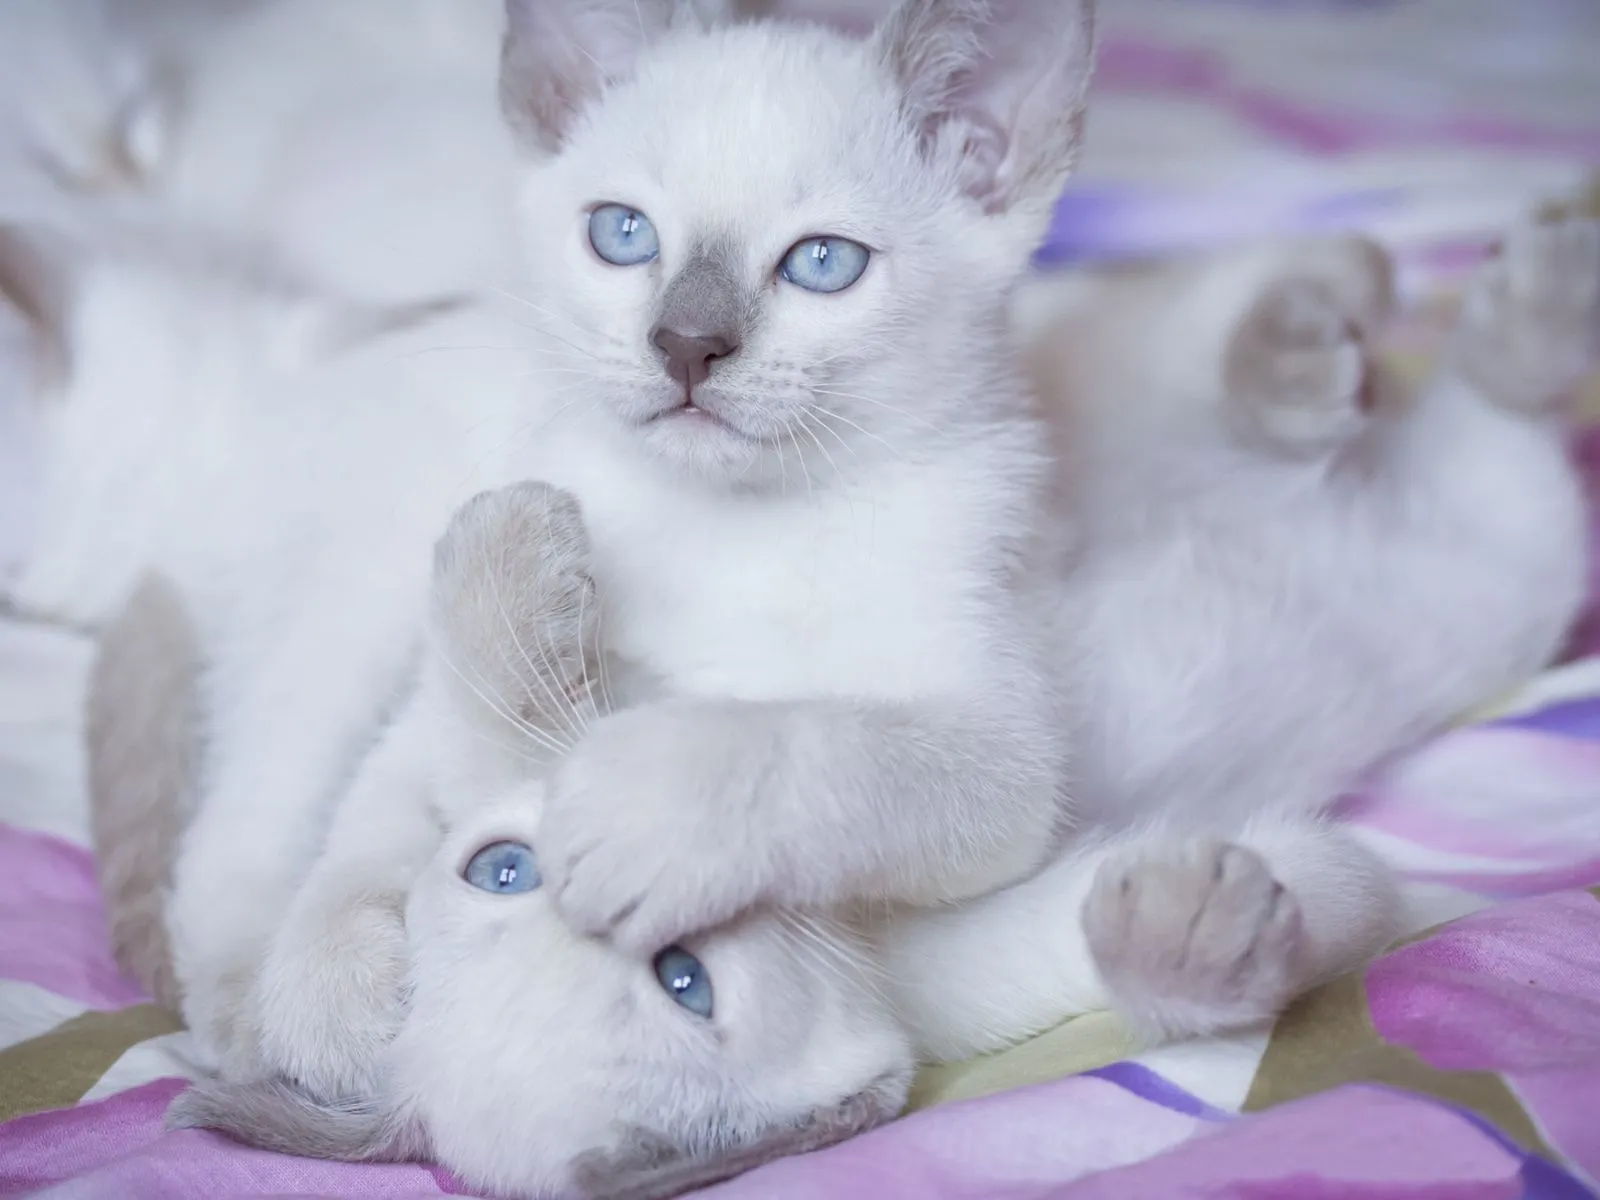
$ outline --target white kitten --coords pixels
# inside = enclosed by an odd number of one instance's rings
[[[1134,829],[1134,843],[1112,855],[1085,899],[1089,946],[1117,1004],[1159,1034],[1204,1032],[1266,1018],[1314,979],[1349,967],[1382,944],[1397,921],[1394,885],[1370,853],[1319,816],[1378,761],[1514,686],[1550,660],[1577,611],[1586,581],[1584,505],[1566,453],[1560,403],[1594,355],[1600,330],[1600,225],[1573,222],[1518,229],[1471,287],[1454,341],[1434,379],[1415,396],[1365,368],[1361,339],[1379,326],[1389,305],[1389,264],[1377,248],[1351,240],[1292,246],[1098,286],[1034,343],[1045,392],[1074,404],[1063,425],[1085,531],[1085,549],[1068,581],[1059,629],[1076,696],[1075,794],[1086,832]],[[1041,299],[1046,313],[1072,299],[1059,293]]]
[[[495,795],[478,772],[471,812],[440,827],[454,781],[441,781],[424,797],[393,796],[375,813],[357,790],[334,819],[362,830],[368,854],[364,884],[382,888],[375,866],[400,886],[336,914],[359,962],[391,931],[350,922],[392,904],[406,915],[394,950],[407,981],[395,1039],[373,1047],[373,1088],[324,1108],[283,1081],[207,1082],[181,1098],[170,1116],[175,1123],[215,1126],[282,1152],[351,1159],[432,1158],[473,1185],[508,1195],[671,1195],[775,1155],[826,1144],[893,1116],[904,1101],[913,1057],[860,942],[842,925],[786,915],[756,915],[642,961],[571,931],[547,899],[532,850],[543,794],[516,746],[538,749],[536,719],[559,731],[572,702],[542,707],[582,676],[581,656],[527,656],[528,647],[577,648],[594,632],[583,533],[572,502],[539,485],[520,485],[473,500],[454,520],[435,557],[435,643],[417,687],[437,706],[426,726],[388,746],[458,758],[439,742],[487,728],[509,754],[479,753],[479,766],[518,759],[522,781]],[[171,733],[200,698],[184,628],[189,622],[181,592],[152,580],[107,629],[90,685],[90,751],[100,855],[114,875],[133,862],[144,872],[109,896],[118,929],[144,926],[133,964],[157,979],[170,971],[157,946],[166,929],[147,922],[175,845],[170,833],[195,749]],[[531,706],[512,724],[477,680]],[[182,989],[189,954],[180,925],[173,930]],[[499,602],[511,582],[523,587],[509,607]],[[277,859],[282,874],[296,876],[302,865]]]
[[[506,324],[469,308],[373,345],[330,336],[326,313],[289,305],[245,328],[243,307],[194,303],[178,318],[111,276],[80,283],[69,338],[79,368],[58,414],[56,532],[17,589],[19,601],[90,619],[110,611],[142,559],[192,588],[203,627],[213,611],[240,613],[216,671],[215,767],[175,881],[174,929],[189,952],[189,1015],[220,1050],[231,1005],[229,955],[248,956],[295,881],[258,878],[235,860],[242,812],[265,858],[295,849],[301,818],[344,784],[366,738],[381,738],[351,786],[371,790],[384,762],[398,761],[424,784],[436,768],[387,748],[409,718],[375,731],[373,715],[396,695],[420,629],[427,545],[457,502],[483,486],[532,476],[566,487],[584,503],[607,648],[627,669],[668,680],[677,699],[597,720],[559,769],[539,833],[551,895],[567,919],[640,955],[762,903],[827,905],[860,896],[928,902],[977,894],[1030,872],[1048,852],[1060,818],[1064,726],[1039,642],[1052,572],[1039,569],[1042,438],[1007,333],[1007,307],[1072,161],[1090,52],[1084,7],[910,0],[866,43],[814,28],[755,25],[705,30],[676,4],[513,3],[502,94],[528,149],[520,216],[534,265],[524,351],[506,350]],[[365,1048],[389,1017],[340,982],[351,961],[317,956],[318,913],[267,973],[269,1062],[334,1093],[362,1077]],[[159,452],[164,507],[86,499],[73,488],[146,475]],[[405,313],[342,321],[350,332],[404,323]]]

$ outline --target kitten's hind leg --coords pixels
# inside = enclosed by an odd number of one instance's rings
[[[1229,334],[1222,361],[1225,415],[1240,438],[1265,451],[1297,457],[1318,457],[1346,443],[1366,426],[1370,379],[1368,342],[1390,316],[1394,302],[1392,266],[1385,252],[1375,244],[1357,237],[1302,244],[1266,277]]]
[[[1312,818],[1260,818],[1224,837],[1158,826],[1082,833],[1033,879],[955,907],[901,912],[878,927],[875,935],[896,1006],[923,1055],[941,1062],[999,1050],[1083,1013],[1113,1008],[1148,1042],[1246,1028],[1272,1019],[1301,991],[1363,963],[1399,933],[1401,906],[1391,871],[1344,829]]]
[[[1467,290],[1447,365],[1486,399],[1508,410],[1537,414],[1549,411],[1591,367],[1600,348],[1600,220],[1571,220],[1550,224],[1528,224],[1509,233],[1496,259],[1484,266]]]
[[[1232,841],[1202,836],[1155,836],[1102,863],[1084,904],[1082,918],[1090,951],[1116,1006],[1140,1031],[1162,1038],[1206,1034],[1264,1023],[1312,984],[1352,968],[1383,947],[1398,932],[1400,901],[1390,871],[1345,831],[1317,822],[1261,821]]]

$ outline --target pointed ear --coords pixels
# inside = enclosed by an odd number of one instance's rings
[[[528,148],[552,154],[562,146],[583,109],[600,97],[607,87],[629,76],[641,52],[676,21],[716,19],[723,5],[705,0],[506,0],[507,23],[501,52],[500,103],[515,135]]]
[[[737,1176],[773,1160],[823,1149],[894,1119],[904,1106],[911,1079],[910,1071],[891,1071],[871,1082],[865,1089],[836,1103],[820,1107],[795,1124],[779,1127],[717,1154],[692,1153],[657,1131],[635,1128],[625,1131],[616,1148],[585,1152],[574,1161],[574,1180],[582,1195],[609,1200],[666,1200]]]
[[[401,1162],[427,1159],[431,1152],[425,1129],[416,1123],[367,1100],[322,1105],[284,1080],[267,1080],[239,1083],[211,1079],[197,1082],[178,1096],[166,1112],[168,1129],[213,1129],[243,1144],[287,1155],[350,1162]]]
[[[1094,59],[1093,0],[903,0],[875,34],[880,55],[903,89],[905,115],[921,136],[925,154],[950,165],[961,188],[993,213],[1019,208],[1046,210],[1053,206],[1072,169],[1082,137],[1083,116]]]
[[[65,240],[37,229],[0,224],[0,301],[19,313],[30,339],[37,379],[42,389],[51,391],[64,383],[70,368],[69,337],[77,270],[76,259]]]

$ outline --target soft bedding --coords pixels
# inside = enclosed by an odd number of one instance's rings
[[[1360,974],[1323,986],[1266,1032],[1136,1054],[1111,1016],[1084,1017],[999,1056],[924,1072],[909,1117],[838,1148],[772,1165],[711,1191],[724,1197],[1030,1198],[1314,1197],[1549,1198],[1600,1196],[1600,619],[1577,633],[1569,659],[1493,709],[1390,766],[1344,804],[1351,819],[1407,876],[1415,935]],[[1371,228],[1400,249],[1415,315],[1395,350],[1405,368],[1426,366],[1454,278],[1496,230],[1527,211],[1580,196],[1600,159],[1600,6],[1589,0],[1107,0],[1106,58],[1082,185],[1064,202],[1044,262],[1155,255],[1285,229]],[[0,1196],[165,1197],[261,1196],[410,1197],[452,1193],[452,1180],[428,1167],[327,1164],[265,1155],[203,1132],[162,1133],[161,1113],[186,1076],[186,1034],[118,973],[108,951],[90,860],[76,717],[88,645],[63,632],[0,621]],[[25,443],[0,411],[0,555],[27,542],[20,517]],[[1600,499],[1600,429],[1577,442]],[[1600,378],[1583,403],[1600,418]]]

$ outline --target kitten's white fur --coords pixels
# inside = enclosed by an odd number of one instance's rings
[[[1160,822],[1109,818],[1029,882],[958,907],[873,916],[864,929],[883,971],[873,973],[847,926],[762,917],[689,943],[730,996],[717,1049],[657,992],[643,963],[573,936],[541,893],[503,899],[472,892],[457,876],[476,848],[507,837],[537,843],[544,790],[524,759],[598,701],[583,652],[595,655],[589,548],[575,504],[541,486],[522,485],[477,499],[453,520],[436,565],[434,643],[419,689],[440,706],[409,710],[418,724],[377,751],[370,783],[345,800],[321,865],[296,900],[325,921],[316,931],[329,958],[371,965],[373,945],[389,946],[393,969],[355,982],[390,1001],[398,1037],[370,1042],[374,1071],[359,1121],[276,1085],[206,1087],[179,1107],[180,1117],[284,1149],[349,1156],[433,1154],[476,1181],[518,1192],[563,1186],[594,1156],[626,1176],[638,1135],[607,1128],[614,1107],[711,1175],[726,1149],[801,1124],[808,1105],[827,1113],[858,1090],[875,1097],[879,1117],[902,1087],[910,1047],[924,1058],[958,1057],[1005,1044],[1079,1012],[1111,1005],[1168,1034],[1239,1025],[1267,1017],[1314,978],[1355,964],[1389,935],[1393,894],[1386,872],[1341,832],[1291,808],[1264,805],[1248,817],[1172,808]],[[1349,432],[1380,445],[1420,433],[1431,402],[1460,406],[1463,421],[1502,414],[1507,428],[1540,430],[1532,457],[1516,435],[1481,446],[1523,489],[1560,497],[1568,485],[1551,406],[1591,346],[1600,309],[1600,225],[1521,230],[1469,293],[1460,350],[1412,406],[1391,392],[1372,419],[1393,424]],[[1381,292],[1385,265],[1361,242],[1340,242],[1213,264],[1189,278],[1146,280],[1163,299],[1209,300],[1230,279],[1246,302],[1217,346],[1193,341],[1196,371],[1243,354],[1224,400],[1341,407],[1354,401],[1367,369],[1341,318],[1366,314],[1363,296]],[[1562,616],[1537,592],[1508,623],[1454,649],[1489,675],[1537,641],[1547,653]],[[1371,530],[1341,556],[1340,570],[1383,569],[1412,536],[1399,525]],[[1469,537],[1441,561],[1441,587],[1507,560]],[[1551,556],[1582,560],[1576,529],[1560,520],[1523,530]],[[1319,482],[1302,520],[1349,502],[1346,488],[1383,488],[1384,477]],[[1368,644],[1400,653],[1424,629],[1372,618]],[[505,775],[439,775],[408,804],[393,791],[450,762],[482,772],[498,761]],[[1339,676],[1316,667],[1294,700],[1338,698]],[[1417,706],[1431,702],[1433,676],[1389,681]],[[1237,459],[1240,471],[1275,474],[1277,450],[1258,449]],[[644,701],[653,685],[614,678],[619,704]],[[1156,310],[1122,306],[1122,338]],[[1039,346],[1054,352],[1071,316],[1042,333]],[[1462,511],[1467,532],[1493,525],[1493,514]],[[396,981],[409,963],[410,1012],[397,1002]],[[547,1083],[556,1076],[584,1081],[577,1097]],[[493,739],[511,753],[472,753],[477,738]],[[451,749],[436,740],[452,731],[470,740]],[[1459,475],[1463,503],[1481,483]],[[405,931],[385,916],[406,905]],[[285,930],[314,928],[291,912]],[[1097,285],[1114,307],[1121,287]]]
[[[607,645],[623,664],[670,679],[677,699],[598,720],[558,770],[539,833],[552,895],[567,919],[642,953],[760,903],[827,904],[858,896],[926,902],[977,894],[1030,872],[1049,850],[1060,815],[1064,727],[1039,641],[1050,576],[1037,568],[1043,443],[1006,331],[1006,307],[1071,163],[1090,51],[1081,7],[910,0],[872,41],[763,24],[706,31],[671,4],[573,2],[513,9],[507,97],[541,148],[526,160],[521,220],[538,272],[523,303],[525,349],[493,350],[518,331],[472,310],[328,356],[325,313],[292,305],[273,315],[193,299],[180,315],[112,271],[83,281],[68,344],[82,351],[69,402],[59,404],[54,533],[16,591],[19,602],[81,619],[104,616],[143,562],[163,567],[201,599],[199,613],[239,612],[218,653],[214,774],[177,870],[173,919],[191,1015],[203,1037],[222,1034],[234,976],[293,885],[238,859],[241,841],[270,863],[310,854],[305,816],[345,781],[378,708],[401,686],[419,627],[427,544],[457,501],[484,485],[532,476],[568,487],[584,501]],[[706,246],[747,293],[756,319],[741,351],[696,396],[722,425],[671,416],[682,390],[662,371],[648,337],[663,291]],[[348,1009],[336,970],[290,957],[269,978],[269,1062],[336,1092],[362,1067],[360,1029],[382,1015]],[[773,278],[786,246],[817,229],[850,233],[878,250],[867,276],[850,293],[818,298]],[[615,196],[646,208],[663,236],[660,264],[629,273],[598,263],[584,240],[587,206]],[[156,511],[104,500],[160,452],[166,495],[206,497]],[[143,445],[151,456],[101,468],[90,460]],[[353,781],[357,792],[388,758],[381,746]],[[554,80],[554,108],[533,98]]]

